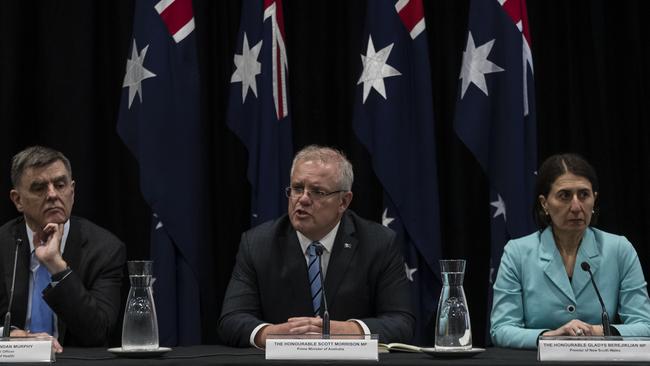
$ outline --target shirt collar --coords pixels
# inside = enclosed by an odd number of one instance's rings
[[[70,225],[70,220],[68,219],[64,225],[64,229],[63,234],[61,241],[60,251],[62,255],[63,254],[69,231]],[[27,231],[27,235],[30,247],[30,253],[34,251],[34,245],[33,241],[34,233],[29,226],[25,222],[26,229]]]
[[[331,253],[339,226],[340,224],[340,220],[333,229],[322,238],[320,240],[316,240],[324,246],[327,253]],[[303,253],[306,253],[309,245],[314,242],[298,231],[296,231]]]

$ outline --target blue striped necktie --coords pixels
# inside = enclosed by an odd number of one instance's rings
[[[312,299],[312,303],[315,316],[319,315],[320,311],[321,304],[322,292],[320,276],[321,275],[320,268],[320,257],[316,253],[316,246],[321,245],[319,242],[312,242],[307,249],[308,257],[309,261],[308,270]]]
[[[53,313],[52,311],[43,298],[42,292],[49,284],[51,280],[51,276],[44,265],[40,264],[37,270],[33,272],[34,280],[34,285],[32,289],[31,316],[30,332],[35,333],[44,332],[53,335]]]

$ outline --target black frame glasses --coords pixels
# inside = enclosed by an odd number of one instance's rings
[[[321,200],[334,194],[343,192],[347,192],[347,190],[338,190],[330,192],[327,192],[319,190],[309,190],[302,187],[285,187],[285,194],[287,198],[291,198],[298,199],[303,196],[306,191],[307,195],[311,200],[316,201]]]

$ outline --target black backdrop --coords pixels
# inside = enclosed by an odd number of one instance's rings
[[[150,211],[139,193],[138,165],[115,133],[116,118],[130,40],[133,1],[26,0],[3,1],[0,18],[0,191],[6,194],[0,205],[1,223],[17,215],[8,197],[10,156],[27,145],[44,144],[63,151],[72,160],[76,189],[75,214],[86,217],[115,232],[127,245],[129,259],[148,257]],[[649,98],[650,35],[639,1],[584,0],[580,1],[528,0],[534,62],[538,119],[539,160],[555,152],[571,151],[583,154],[596,168],[601,179],[599,228],[626,235],[634,243],[647,276],[650,263],[649,203],[650,120],[647,110]],[[381,189],[369,165],[369,157],[356,139],[351,128],[353,95],[358,77],[365,1],[316,2],[301,0],[284,0],[289,69],[290,110],[293,114],[294,149],[313,143],[336,146],[346,151],[355,167],[353,209],[365,217],[380,220]],[[443,252],[445,257],[463,257],[469,261],[465,284],[474,330],[475,346],[485,344],[490,212],[486,179],[476,162],[454,134],[452,126],[460,62],[466,36],[468,0],[425,0],[436,121]],[[248,227],[249,187],[246,181],[246,149],[226,127],[224,119],[241,1],[194,0],[202,84],[202,115],[211,127],[204,132],[211,138],[211,188],[215,277],[211,279],[216,294],[213,309],[205,309],[205,342],[215,342],[216,317],[232,267],[240,233]]]

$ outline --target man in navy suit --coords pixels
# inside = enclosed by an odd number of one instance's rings
[[[396,240],[396,234],[388,228],[361,218],[347,209],[353,197],[351,190],[353,179],[352,166],[341,151],[313,145],[305,148],[296,155],[292,164],[290,185],[286,191],[288,202],[288,213],[277,220],[267,222],[243,234],[234,270],[225,295],[219,326],[219,333],[225,344],[242,347],[249,346],[264,347],[268,334],[289,334],[322,333],[322,306],[314,301],[310,284],[309,247],[313,242],[323,246],[322,262],[325,291],[331,319],[331,334],[379,334],[381,342],[409,342],[412,336],[414,320],[400,246]]]
[[[14,264],[14,251],[18,250],[14,299],[12,306],[12,336],[21,336],[45,333],[54,337],[54,347],[56,351],[63,351],[59,344],[79,346],[102,346],[108,343],[109,334],[117,322],[120,306],[120,291],[126,254],[124,244],[110,232],[84,219],[70,216],[74,200],[75,183],[72,177],[70,162],[62,153],[46,147],[32,146],[16,154],[12,161],[11,179],[14,187],[10,192],[10,198],[22,215],[0,227],[0,314],[4,315],[7,310]],[[40,277],[44,281],[38,284]]]

